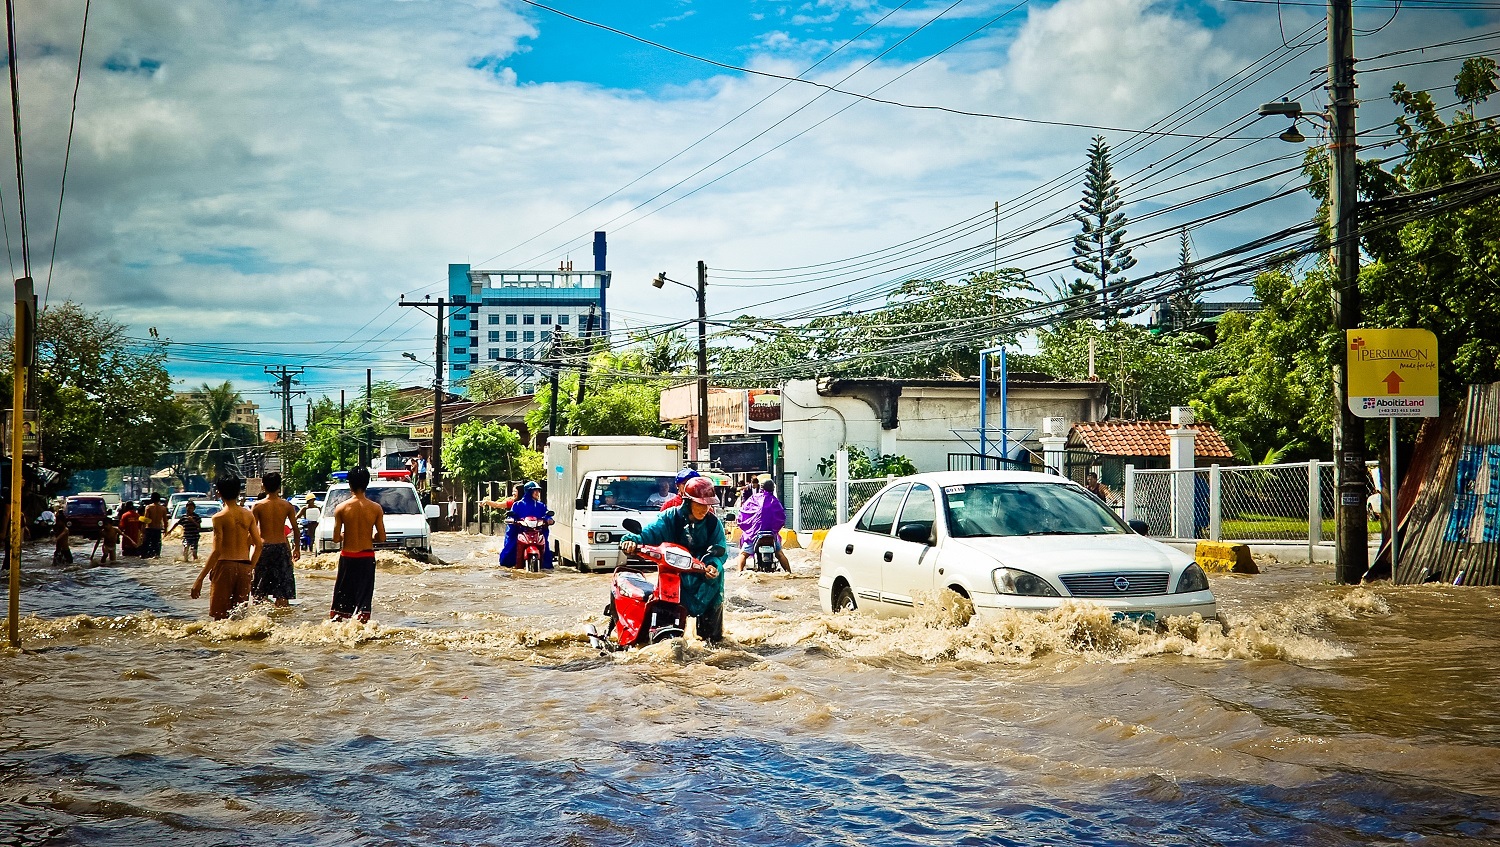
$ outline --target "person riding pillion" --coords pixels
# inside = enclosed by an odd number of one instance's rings
[[[509,516],[515,522],[508,522],[505,539],[500,556],[500,564],[506,567],[517,568],[517,543],[520,530],[519,522],[529,517],[535,517],[543,522],[544,545],[542,566],[548,570],[553,566],[549,527],[554,523],[542,498],[541,486],[536,482],[526,482],[523,491],[523,498],[510,505]]]
[[[630,556],[640,544],[675,543],[687,548],[693,556],[709,566],[706,573],[685,573],[681,579],[681,599],[687,613],[698,619],[698,635],[707,642],[715,643],[723,639],[723,613],[727,542],[723,524],[711,508],[719,502],[712,482],[700,476],[687,481],[683,488],[681,504],[660,512],[655,520],[637,533],[626,533],[621,543],[621,551]]]

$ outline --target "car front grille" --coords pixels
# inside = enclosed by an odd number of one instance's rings
[[[1168,572],[1113,572],[1097,574],[1076,574],[1060,576],[1062,583],[1072,596],[1101,598],[1158,595],[1166,595],[1169,576]]]

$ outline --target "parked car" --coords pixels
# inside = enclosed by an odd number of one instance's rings
[[[919,474],[892,481],[866,503],[853,520],[829,530],[821,552],[820,600],[825,611],[862,609],[885,615],[908,615],[921,598],[949,589],[970,600],[980,618],[1004,609],[1046,610],[1075,599],[1102,605],[1122,616],[1150,623],[1170,615],[1216,616],[1216,603],[1203,570],[1187,554],[1137,533],[1078,484],[1059,476],[1017,471],[976,471]]]
[[[73,496],[86,497],[99,497],[105,500],[109,515],[113,517],[117,517],[123,501],[120,495],[114,492],[82,492]]]
[[[381,506],[385,516],[386,541],[376,544],[377,549],[401,549],[426,555],[432,554],[428,519],[440,517],[440,508],[436,505],[423,506],[414,486],[409,482],[393,480],[371,480],[366,492],[367,496]],[[334,509],[352,496],[346,483],[341,483],[329,488],[313,546],[316,552],[336,552],[339,546],[332,539]]]
[[[203,520],[205,533],[211,531],[209,521],[212,517],[224,508],[223,502],[216,499],[193,499],[195,511]],[[188,500],[182,500],[173,505],[169,514],[169,521],[173,523],[185,514]]]
[[[96,539],[100,537],[100,530],[109,514],[109,509],[106,501],[102,496],[88,495],[74,495],[66,498],[64,506],[67,517],[69,533],[73,536]]]
[[[211,499],[211,495],[206,492],[198,492],[184,491],[170,494],[168,498],[167,505],[169,512],[175,511],[176,506],[180,503],[190,500]]]

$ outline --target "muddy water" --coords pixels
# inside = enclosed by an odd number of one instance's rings
[[[491,540],[440,536],[441,566],[381,558],[373,625],[325,622],[334,574],[329,557],[302,561],[297,572],[301,604],[284,610],[259,606],[227,622],[205,622],[205,601],[187,597],[197,566],[167,561],[107,568],[26,562],[22,649],[0,657],[0,844],[943,844],[1500,844],[1500,593],[1487,589],[1330,586],[1328,567],[1268,562],[1262,576],[1212,578],[1229,630],[1177,620],[1165,634],[1124,630],[1088,606],[961,627],[940,612],[900,622],[818,612],[814,562],[801,561],[795,577],[730,575],[727,648],[673,642],[628,655],[600,656],[579,635],[606,602],[607,576],[497,571]]]

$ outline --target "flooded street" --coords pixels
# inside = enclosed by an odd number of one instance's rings
[[[0,843],[9,844],[1014,844],[1500,844],[1500,593],[1493,589],[1330,585],[1331,566],[1265,562],[1262,575],[1211,577],[1229,631],[1177,621],[1163,634],[1115,627],[1106,613],[1085,606],[961,627],[937,614],[901,621],[819,612],[815,560],[801,557],[794,577],[730,574],[726,648],[676,642],[629,654],[601,655],[582,636],[586,622],[602,623],[608,575],[514,573],[494,567],[496,539],[437,535],[438,566],[381,555],[371,626],[325,621],[333,583],[332,556],[298,563],[299,606],[278,610],[262,605],[233,620],[207,623],[206,601],[187,597],[199,565],[173,562],[56,568],[28,558],[23,575],[23,650],[3,654]]]

